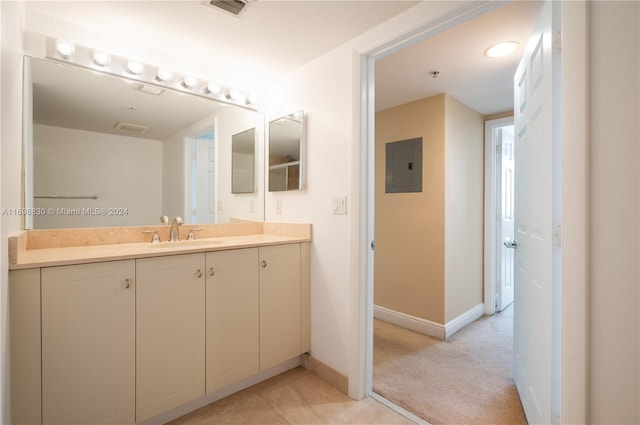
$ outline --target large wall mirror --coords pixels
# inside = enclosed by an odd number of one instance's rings
[[[303,180],[302,157],[302,153],[304,133],[304,111],[299,111],[292,114],[270,121],[268,126],[269,152],[269,192],[278,191],[297,190],[302,189]]]
[[[264,118],[261,113],[198,96],[125,79],[54,61],[25,57],[24,151],[25,155],[25,207],[37,209],[38,214],[26,217],[25,228],[61,228],[157,225],[160,215],[181,216],[186,223],[223,223],[238,220],[264,221]],[[232,172],[236,151],[232,139],[249,128],[253,135],[245,135],[254,142],[241,142],[243,171]],[[232,176],[245,174],[247,184],[237,191]],[[254,148],[253,155],[246,153],[249,144]]]

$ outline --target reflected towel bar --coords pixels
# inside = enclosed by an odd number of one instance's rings
[[[82,196],[74,196],[52,195],[42,195],[40,196],[35,196],[32,198],[37,199],[88,199],[97,200],[98,196],[96,195]]]

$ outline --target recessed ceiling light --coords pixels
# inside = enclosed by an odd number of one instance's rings
[[[484,55],[490,58],[494,58],[503,57],[508,55],[514,52],[518,47],[520,43],[513,41],[509,41],[505,42],[501,42],[488,48],[484,51]]]

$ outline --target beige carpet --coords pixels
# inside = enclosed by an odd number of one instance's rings
[[[512,306],[503,312],[490,317],[486,316],[464,328],[445,342],[378,320],[374,323],[374,365],[373,390],[434,425],[449,424],[527,424],[512,377],[512,331],[513,327]]]

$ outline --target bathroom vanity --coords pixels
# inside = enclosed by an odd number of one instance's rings
[[[12,423],[73,424],[115,423],[130,424],[151,420],[169,412],[175,417],[275,374],[310,349],[310,285],[309,256],[312,226],[268,223],[233,223],[199,226],[198,240],[152,243],[146,227],[25,231],[10,240],[11,267],[10,279]],[[160,240],[166,241],[166,228],[160,228]]]

